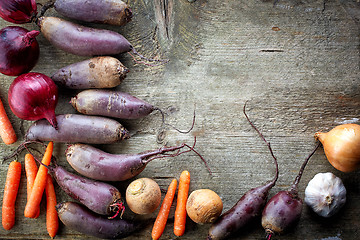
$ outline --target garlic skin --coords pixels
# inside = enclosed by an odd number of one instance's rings
[[[340,208],[345,204],[346,200],[346,189],[343,184],[341,179],[332,173],[328,172],[326,173],[320,173],[316,174],[312,180],[310,180],[305,190],[305,203],[315,212],[319,215],[323,217],[328,217],[332,216],[339,211]]]

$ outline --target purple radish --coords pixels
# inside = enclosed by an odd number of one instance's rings
[[[149,162],[157,158],[170,157],[176,156],[187,151],[169,154],[167,153],[179,150],[186,146],[187,147],[194,151],[193,147],[189,147],[188,145],[184,144],[172,147],[164,147],[154,150],[144,152],[137,154],[113,154],[107,153],[89,145],[81,144],[73,144],[75,145],[70,145],[66,151],[66,158],[70,165],[79,173],[89,178],[105,181],[123,181],[134,177],[141,173]],[[206,165],[210,173],[211,172],[204,159],[202,159]]]
[[[266,140],[261,133],[253,124],[248,117],[245,111],[246,102],[243,109],[244,114],[246,118],[253,128],[257,131],[261,138],[265,141],[274,160],[276,170],[274,178],[265,184],[261,186],[252,189],[245,193],[235,205],[230,209],[219,217],[212,225],[209,230],[207,240],[213,240],[226,239],[236,232],[245,227],[252,221],[256,218],[261,215],[261,212],[265,204],[270,190],[275,184],[278,178],[278,166],[276,157],[274,155],[269,143]]]
[[[115,239],[124,238],[139,230],[142,224],[138,223],[131,222],[127,220],[121,219],[109,219],[102,216],[96,214],[88,209],[84,206],[78,203],[72,202],[63,202],[56,205],[56,209],[59,217],[63,224],[67,227],[85,234],[88,235],[103,239]]]
[[[119,60],[113,57],[107,56],[100,56],[81,61],[64,67],[56,71],[51,77],[51,78],[58,86],[66,88],[75,89],[104,88],[112,88],[118,86],[126,76],[129,71]]]
[[[71,98],[71,103],[74,108],[79,112],[83,114],[92,115],[98,115],[102,116],[118,118],[123,119],[136,119],[144,117],[148,115],[156,109],[154,106],[146,102],[127,93],[117,91],[113,90],[95,89],[90,89],[79,92],[75,97]]]
[[[269,200],[264,209],[262,215],[261,223],[267,234],[267,240],[270,240],[275,233],[280,234],[292,227],[300,220],[301,215],[302,211],[303,201],[298,195],[298,185],[306,165],[311,157],[316,151],[320,144],[319,143],[312,152],[305,160],[302,166],[291,187],[289,191],[280,191]]]
[[[102,23],[121,26],[131,21],[132,17],[132,12],[126,3],[120,0],[55,0],[54,6],[56,11],[65,16],[77,20],[88,22]]]
[[[42,119],[35,122],[28,130],[26,134],[26,139],[31,141],[35,140],[44,141],[49,141],[71,143],[77,143],[77,142],[93,144],[106,144],[115,143],[130,137],[128,131],[117,121],[108,118],[95,116],[89,116],[77,114],[67,114],[63,115],[57,115],[56,117],[58,125],[58,131],[50,125],[47,120]]]

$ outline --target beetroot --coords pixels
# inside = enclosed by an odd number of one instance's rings
[[[320,142],[315,148],[311,154],[306,158],[303,164],[300,169],[299,173],[295,179],[289,191],[280,191],[269,200],[264,209],[262,215],[261,223],[267,234],[267,239],[270,240],[272,236],[276,233],[280,234],[295,225],[300,219],[303,204],[303,200],[298,196],[298,185],[306,165],[311,157],[315,152],[320,145]]]

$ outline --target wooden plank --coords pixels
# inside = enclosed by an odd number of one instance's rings
[[[360,6],[357,1],[309,1],[281,0],[274,2],[264,1],[198,0],[194,2],[167,0],[137,0],[128,2],[134,13],[133,21],[123,27],[118,27],[95,24],[85,25],[114,30],[124,35],[140,53],[146,56],[171,60],[163,66],[151,67],[134,63],[130,55],[124,54],[117,56],[131,70],[126,79],[117,89],[127,92],[154,104],[165,112],[167,122],[181,129],[190,128],[194,107],[196,111],[196,123],[192,134],[180,134],[171,128],[162,126],[160,114],[155,113],[143,119],[132,121],[122,121],[131,132],[132,138],[118,144],[98,146],[103,150],[114,153],[134,153],[167,145],[174,145],[182,142],[193,143],[193,135],[197,136],[196,148],[208,162],[213,172],[211,177],[201,160],[193,153],[186,154],[173,158],[159,159],[150,163],[138,177],[153,177],[164,190],[170,182],[171,177],[178,178],[182,170],[187,169],[192,173],[191,191],[201,188],[211,188],[220,195],[224,203],[224,211],[229,209],[246,191],[263,183],[273,176],[274,168],[267,147],[247,122],[242,113],[243,104],[248,101],[247,112],[254,123],[269,141],[279,161],[280,175],[277,183],[270,193],[272,197],[277,191],[288,189],[305,158],[315,146],[314,133],[320,130],[326,131],[339,124],[348,122],[359,123],[360,114],[359,35],[359,18]],[[330,171],[342,178],[348,191],[347,204],[337,216],[329,219],[320,218],[304,205],[301,220],[294,230],[275,239],[353,239],[359,236],[360,223],[358,217],[360,213],[359,176],[357,172],[344,174],[335,169],[328,163],[321,148],[314,155],[306,169],[299,186],[300,196],[304,198],[304,190],[308,182],[316,173]],[[10,231],[0,230],[0,238],[15,239],[43,239],[48,237],[45,226],[45,205],[42,205],[40,219],[24,219],[23,212],[26,201],[26,181],[22,178],[16,212],[17,218],[16,226]],[[41,55],[38,63],[33,70],[50,75],[59,68],[86,58],[75,56],[54,48],[42,35],[37,38],[41,47]],[[6,106],[19,138],[19,142],[13,146],[0,145],[0,157],[8,156],[24,139],[24,134],[32,122],[19,120],[7,106],[7,89],[14,78],[1,75],[0,95]],[[258,220],[232,239],[265,239],[265,234]],[[209,225],[198,225],[188,220],[186,233],[181,239],[205,238]],[[56,113],[76,113],[68,101],[78,91],[62,90]],[[84,239],[83,235],[61,225],[57,239]],[[71,170],[64,156],[66,144],[55,143],[55,154],[60,164]],[[150,237],[151,229],[150,225],[127,239],[142,239]],[[0,195],[2,195],[8,161],[0,166]],[[173,208],[163,239],[175,239],[172,229]],[[62,190],[56,187],[59,202],[70,199]],[[123,192],[130,181],[114,184]],[[52,9],[45,13],[50,16],[61,16]],[[38,29],[34,24],[24,24],[27,29]],[[128,209],[124,217],[136,217]],[[0,20],[1,28],[12,24]],[[155,218],[155,213],[142,218]]]

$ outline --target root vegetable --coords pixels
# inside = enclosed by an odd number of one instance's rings
[[[187,214],[186,211],[186,204],[188,196],[188,194],[190,186],[190,181],[191,179],[190,172],[186,170],[183,170],[181,174],[179,180],[179,185],[175,212],[174,221],[174,233],[177,237],[181,236],[185,233],[186,221]]]
[[[203,161],[211,174],[211,172],[207,165],[206,161],[202,158],[200,154],[195,151],[195,144],[191,147],[184,143],[177,146],[164,147],[135,154],[111,154],[89,145],[83,144],[73,144],[68,147],[66,151],[66,158],[70,165],[79,173],[89,178],[105,181],[123,181],[134,177],[141,173],[148,163],[156,159],[167,157],[174,157],[189,151],[194,151]],[[185,147],[189,148],[189,150],[180,151],[170,154],[173,152],[181,149]]]
[[[221,198],[213,191],[209,189],[200,189],[194,191],[189,195],[186,206],[186,210],[189,217],[195,222],[201,224],[212,223],[219,217],[221,213],[223,208],[223,204]]]
[[[270,240],[275,233],[280,234],[292,227],[299,221],[301,215],[303,203],[302,199],[298,195],[298,185],[306,165],[311,157],[315,152],[320,144],[317,145],[310,155],[306,158],[302,166],[291,187],[289,191],[280,191],[269,200],[266,205],[263,211],[262,216],[261,223],[267,234],[267,240]]]
[[[140,63],[133,54],[142,59],[142,63],[146,65],[155,66],[155,65],[147,62],[158,62],[159,64],[163,64],[167,62],[167,60],[163,60],[147,58],[136,51],[127,39],[117,32],[103,29],[90,28],[55,17],[39,17],[37,23],[41,32],[48,41],[54,46],[66,52],[82,56],[88,56],[115,55],[123,53],[128,53],[133,57],[135,61]]]
[[[48,141],[72,143],[79,142],[93,144],[103,144],[114,143],[129,138],[128,131],[118,122],[112,119],[102,117],[81,115],[79,114],[66,114],[64,115],[57,115],[56,117],[58,125],[58,131],[54,128],[45,120],[37,120],[28,130],[26,136],[26,140],[33,140]]]
[[[131,51],[133,48],[129,42],[120,34],[116,32],[108,30],[91,28],[83,26],[55,17],[40,17],[38,20],[38,24],[43,35],[52,45],[62,50],[73,54],[82,56],[105,55],[114,55]]]
[[[58,86],[73,89],[105,88],[112,88],[118,86],[126,76],[129,71],[119,60],[113,57],[107,56],[102,56],[100,57],[96,57],[75,63],[64,67],[55,72],[51,77],[52,79]]]
[[[111,219],[111,220],[100,215],[98,215],[88,209],[84,206],[80,204],[73,202],[63,202],[56,205],[56,208],[60,219],[65,226],[85,234],[88,235],[103,239],[118,239],[127,237],[140,228],[141,224],[132,222],[122,219]]]
[[[214,240],[225,239],[229,237],[252,222],[255,218],[261,215],[261,212],[266,203],[267,198],[270,190],[275,184],[278,178],[279,173],[278,170],[278,166],[276,157],[274,155],[269,143],[266,140],[261,133],[252,123],[245,112],[246,102],[242,111],[250,124],[258,133],[263,140],[267,145],[272,157],[273,157],[276,170],[274,178],[263,185],[252,189],[245,193],[240,199],[233,207],[223,214],[214,222],[209,230],[208,236],[207,240]]]
[[[59,165],[54,165],[56,166],[49,168],[56,181],[61,188],[63,190],[71,197],[76,200],[80,202],[96,213],[103,215],[113,215],[117,213],[119,209],[121,210],[123,209],[121,201],[121,194],[117,188],[107,183],[102,182],[89,179],[77,175],[69,172]]]
[[[84,90],[71,99],[71,103],[76,110],[81,113],[89,115],[97,115],[117,118],[124,119],[136,119],[144,117],[148,115],[156,109],[155,107],[148,103],[127,93],[112,90],[96,89],[92,89],[88,90]]]
[[[126,190],[126,200],[127,204],[132,211],[137,214],[141,214],[141,215],[153,213],[159,205],[161,201],[161,191],[159,186],[154,180],[147,178],[140,178],[130,183]]]
[[[132,17],[132,12],[126,3],[120,0],[59,0],[55,0],[54,6],[56,11],[65,16],[73,19],[88,22],[102,23],[121,26],[131,21]]]

